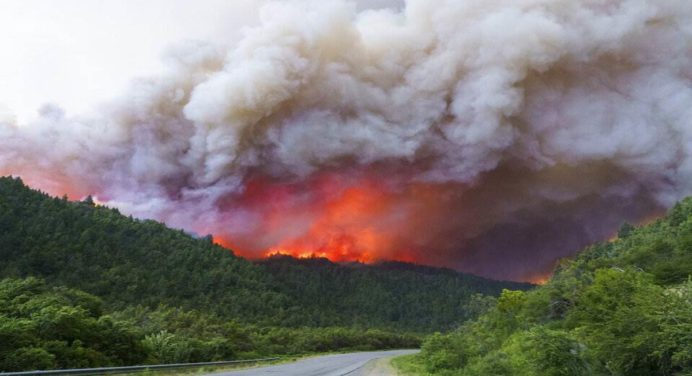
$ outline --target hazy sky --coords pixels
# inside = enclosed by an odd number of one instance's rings
[[[48,102],[58,104],[70,114],[85,112],[95,103],[104,101],[123,91],[132,77],[154,75],[161,67],[160,56],[167,46],[183,40],[198,39],[219,41],[232,40],[235,31],[244,25],[253,23],[256,18],[255,10],[262,0],[16,0],[2,0],[0,7],[0,45],[2,49],[0,56],[0,117],[9,113],[16,115],[21,124],[33,116],[41,105]],[[378,7],[398,3],[398,0],[360,0],[359,6]]]
[[[160,55],[167,45],[180,40],[217,38],[252,17],[248,17],[250,0],[207,0],[197,1],[173,0],[59,0],[3,0],[0,13],[0,43],[3,53],[0,60],[0,101],[23,121],[33,115],[41,104],[47,102],[57,103],[70,113],[83,112],[92,104],[112,97],[115,92],[121,91],[132,77],[155,73],[160,67]]]

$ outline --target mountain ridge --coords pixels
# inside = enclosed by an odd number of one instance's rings
[[[100,297],[114,310],[134,304],[152,308],[162,304],[189,309],[204,308],[227,319],[236,319],[242,322],[289,326],[343,326],[386,327],[426,332],[454,327],[469,317],[463,304],[475,293],[498,295],[503,288],[526,289],[532,285],[522,283],[495,281],[450,270],[396,262],[385,262],[357,267],[334,263],[329,260],[274,258],[250,262],[213,243],[210,237],[194,237],[181,230],[168,229],[163,223],[124,216],[116,209],[96,205],[88,198],[80,202],[71,202],[64,198],[56,198],[26,187],[19,178],[0,177],[0,260],[0,277],[41,277],[48,282],[80,289]],[[370,304],[373,290],[380,293],[380,308]],[[364,312],[358,307],[366,307],[372,311]],[[328,309],[315,302],[330,305]]]

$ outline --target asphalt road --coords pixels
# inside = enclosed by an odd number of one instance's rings
[[[374,367],[368,367],[379,359],[415,353],[420,350],[393,350],[388,351],[362,352],[321,356],[308,358],[291,363],[228,372],[214,373],[213,376],[346,376],[365,376],[371,374],[368,370]]]

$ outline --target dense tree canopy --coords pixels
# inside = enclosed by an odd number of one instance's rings
[[[117,320],[103,313],[102,301],[96,297],[78,290],[60,287],[49,287],[43,281],[33,278],[23,280],[7,279],[0,281],[0,370],[12,370],[30,368],[45,368],[88,367],[103,365],[118,365],[142,362],[146,356],[137,331],[128,322]]]

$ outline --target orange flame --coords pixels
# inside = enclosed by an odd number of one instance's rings
[[[252,206],[251,212],[263,212],[261,222],[250,233],[221,236],[217,243],[235,250],[242,255],[252,257],[269,257],[275,255],[288,255],[299,258],[322,257],[335,261],[355,261],[370,263],[386,258],[404,261],[415,261],[414,252],[405,245],[400,236],[401,230],[407,226],[412,213],[402,204],[400,194],[390,192],[376,181],[363,177],[347,183],[333,175],[323,175],[311,182],[309,187],[303,185],[297,186],[268,183],[262,180],[255,180],[249,183],[247,191],[237,202]]]
[[[304,235],[297,238],[284,240],[264,253],[265,257],[278,252],[299,257],[314,256],[325,257],[335,261],[347,261],[355,260],[363,262],[373,262],[376,250],[388,248],[391,242],[387,234],[382,232],[375,228],[375,224],[369,223],[371,218],[382,216],[389,206],[383,196],[369,187],[349,188],[339,196],[328,201],[323,209],[323,214],[312,224]]]

